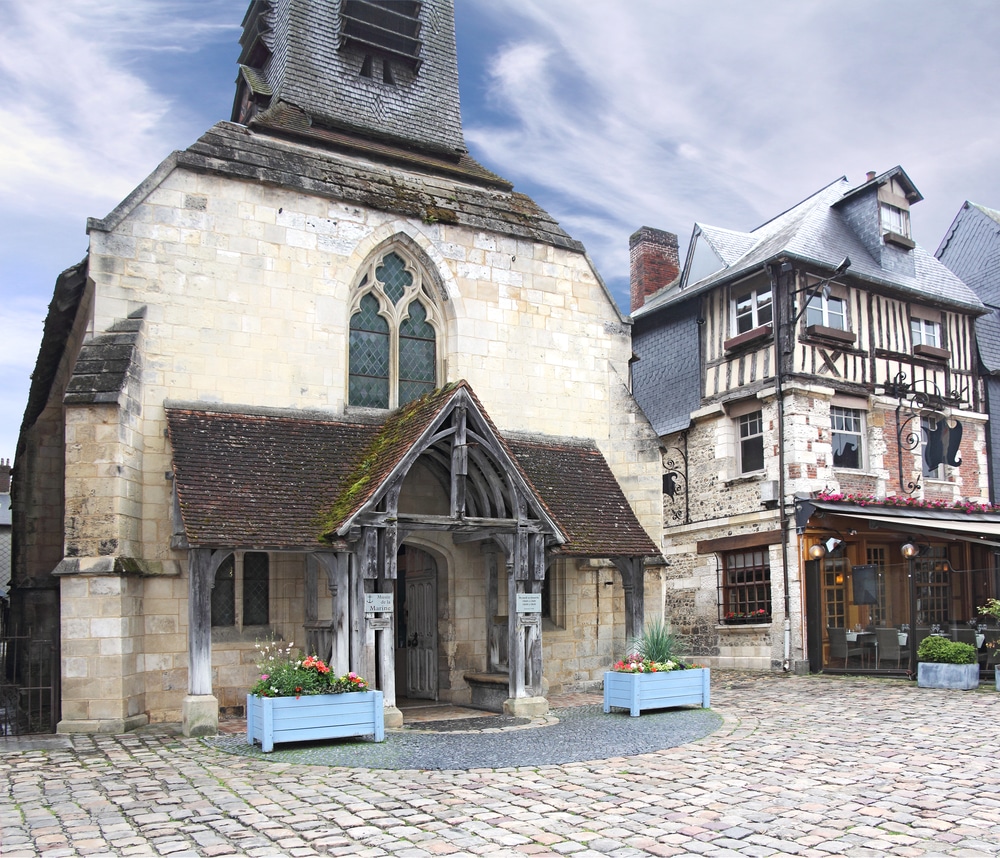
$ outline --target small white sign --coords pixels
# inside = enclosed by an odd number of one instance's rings
[[[516,594],[516,609],[517,613],[540,613],[542,608],[542,594],[521,593]]]
[[[390,593],[365,593],[365,613],[391,613],[393,610],[393,595]]]

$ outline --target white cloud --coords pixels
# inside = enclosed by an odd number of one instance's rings
[[[192,4],[149,0],[138,3],[113,0],[10,0],[4,9],[0,38],[0,71],[8,92],[0,111],[0,193],[18,199],[21,206],[35,213],[65,211],[66,207],[89,206],[98,211],[120,200],[168,149],[171,101],[136,70],[150,54],[160,51],[194,50],[223,26],[212,19],[213,3],[199,9],[200,20],[190,16]],[[235,28],[229,17],[227,32]]]
[[[963,199],[971,194],[1000,205],[1000,113],[996,109],[997,72],[994,46],[1000,33],[1000,5],[984,2],[944,5],[928,0],[757,2],[726,0],[631,0],[589,5],[569,0],[499,0],[513,24],[491,67],[491,92],[503,125],[466,127],[469,144],[487,164],[531,191],[571,234],[585,241],[606,279],[627,277],[627,236],[643,223],[677,232],[685,242],[694,219],[732,228],[752,228],[843,174],[858,181],[869,168],[880,172],[901,163],[928,200],[913,215],[916,238],[933,250]]]

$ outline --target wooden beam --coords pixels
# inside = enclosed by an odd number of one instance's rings
[[[760,547],[783,542],[781,528],[777,529],[714,539],[697,541],[696,546],[696,551],[699,555],[704,554],[719,553],[742,550],[747,548]]]
[[[451,495],[450,504],[451,517],[459,517],[464,516],[466,509],[466,489],[468,469],[468,451],[466,435],[466,408],[462,406],[457,406],[454,411],[452,417],[454,423],[455,431],[452,441],[450,476]]]

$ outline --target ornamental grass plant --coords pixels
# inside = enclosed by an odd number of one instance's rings
[[[612,669],[617,672],[640,673],[688,669],[694,666],[684,662],[679,655],[684,645],[683,639],[671,631],[669,625],[660,620],[653,620],[645,625],[641,634],[631,639],[628,644],[626,657],[614,665]]]
[[[302,696],[367,691],[369,686],[366,680],[352,672],[340,677],[335,676],[328,665],[315,655],[306,656],[300,652],[293,654],[293,642],[283,643],[273,639],[255,644],[259,655],[257,663],[259,678],[248,693],[260,697],[298,697]]]

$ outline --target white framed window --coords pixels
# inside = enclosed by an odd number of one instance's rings
[[[906,238],[910,238],[910,220],[908,211],[885,202],[881,202],[880,207],[881,227],[883,233],[891,232]]]
[[[930,346],[936,348],[941,348],[941,327],[940,322],[917,318],[911,318],[911,333],[913,346],[922,345]]]
[[[738,458],[739,474],[746,474],[764,470],[764,444],[762,410],[756,410],[739,416],[737,422],[739,439]]]
[[[816,325],[839,330],[848,330],[847,322],[846,301],[840,297],[821,293],[810,297],[806,308],[806,326]]]
[[[732,303],[733,323],[733,335],[736,336],[772,322],[772,296],[770,286],[762,289],[748,288],[734,291]]]
[[[865,423],[863,410],[838,406],[831,406],[831,419],[833,458],[833,467],[860,470],[864,468],[864,431]]]

